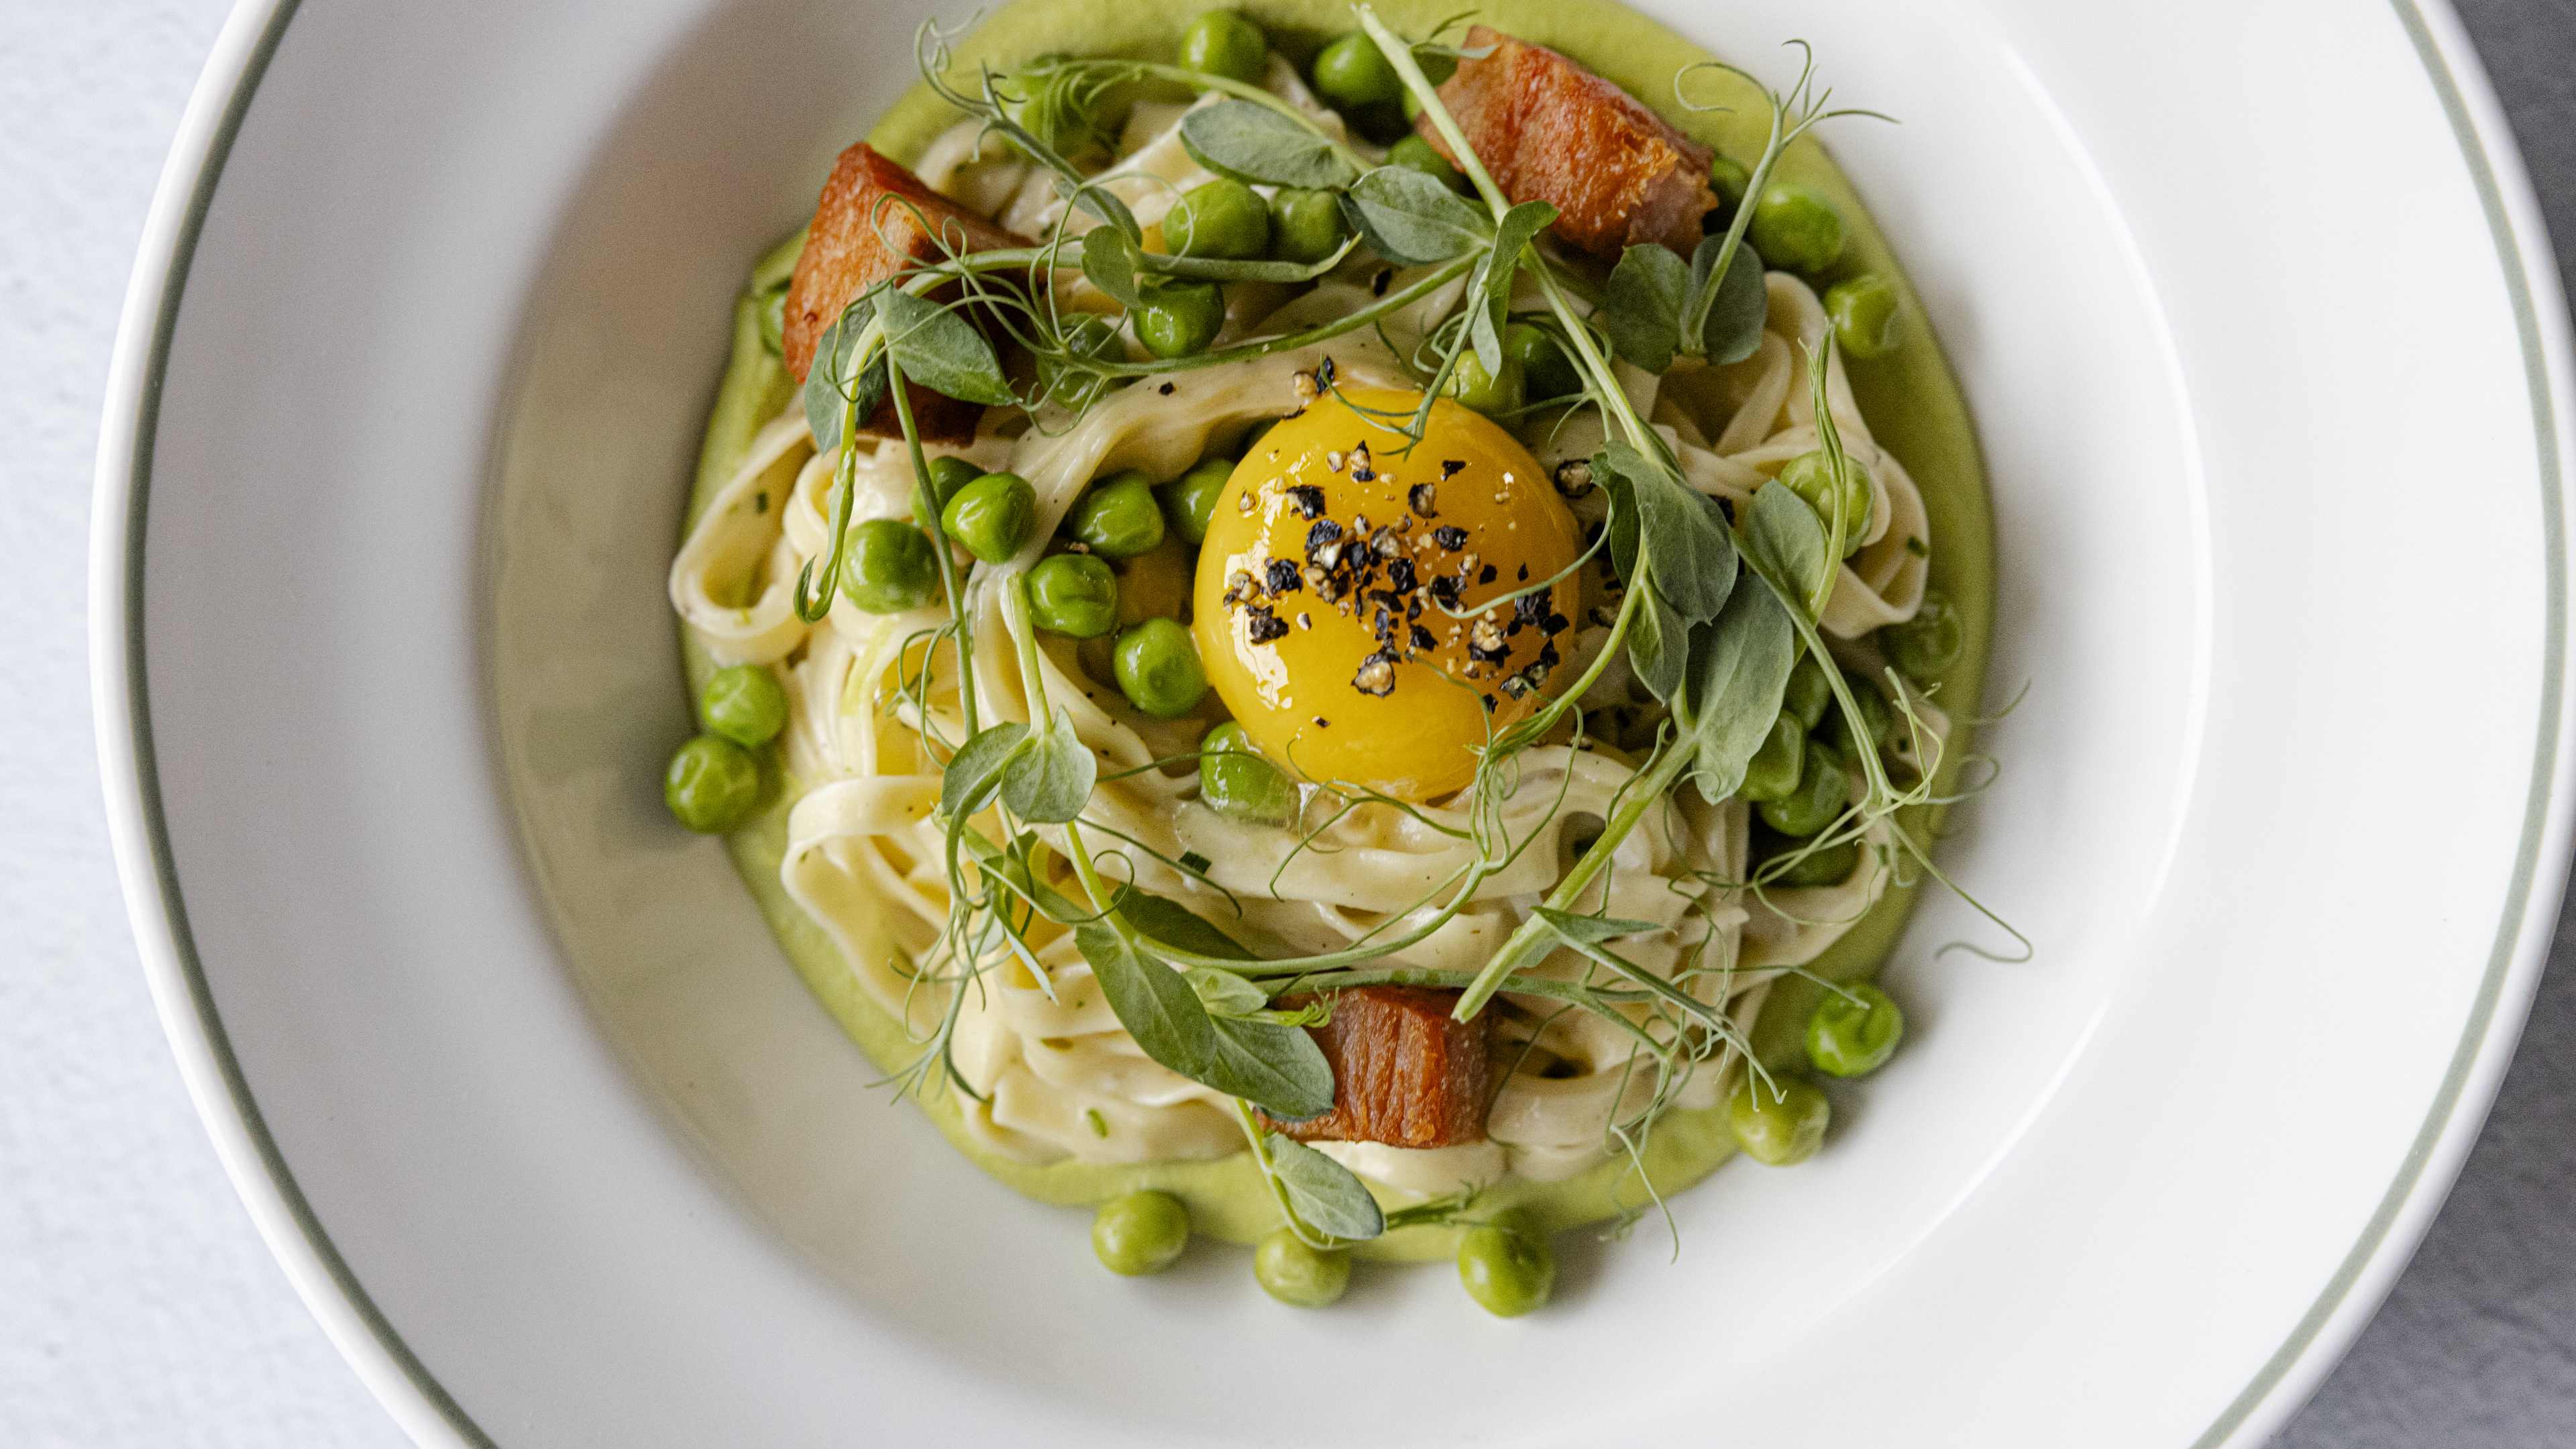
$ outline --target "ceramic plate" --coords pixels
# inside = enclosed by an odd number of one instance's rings
[[[1859,1097],[1831,1152],[1795,1174],[1735,1167],[1675,1202],[1681,1246],[1568,1247],[1567,1285],[1550,1313],[1506,1323],[1473,1312],[1441,1273],[1377,1274],[1334,1314],[1279,1311],[1216,1252],[1145,1284],[1096,1271],[1081,1216],[1014,1199],[895,1107],[781,960],[719,846],[670,829],[652,783],[687,714],[661,582],[733,295],[749,259],[800,217],[830,156],[904,87],[919,0],[537,0],[433,6],[249,0],[228,27],[182,129],[134,277],[101,450],[94,601],[101,755],[136,927],[176,1052],[244,1196],[316,1313],[394,1414],[425,1444],[1336,1443],[2178,1446],[2256,1443],[2312,1388],[2399,1271],[2477,1129],[2540,968],[2568,854],[2568,335],[2536,214],[2494,104],[2450,14],[2425,0],[2185,0],[2151,8],[2014,0],[1645,0],[1641,7],[1726,55],[1777,70],[1784,37],[1813,39],[1843,97],[1904,118],[1831,138],[1923,292],[1988,450],[2002,569],[1995,679],[2028,692],[1981,740],[2004,768],[1944,849],[2039,948],[2026,965],[1937,952],[1975,927],[1955,902],[1922,912],[1894,960],[1917,1043]]]

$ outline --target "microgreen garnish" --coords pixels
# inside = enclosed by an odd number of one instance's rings
[[[1499,374],[1513,297],[1534,288],[1542,308],[1524,314],[1572,360],[1582,389],[1547,406],[1599,415],[1607,439],[1579,466],[1610,500],[1604,530],[1565,573],[1592,570],[1619,591],[1607,641],[1573,680],[1554,680],[1532,714],[1487,734],[1472,783],[1444,807],[1421,807],[1342,780],[1312,782],[1300,831],[1270,881],[1362,809],[1395,812],[1459,852],[1460,862],[1419,898],[1331,951],[1265,956],[1163,889],[1246,913],[1195,850],[1171,855],[1090,812],[1101,788],[1195,759],[1186,755],[1107,772],[1066,711],[1050,705],[1023,573],[1006,563],[963,573],[948,548],[934,549],[948,618],[905,644],[896,708],[942,772],[938,812],[950,916],[915,976],[948,996],[906,1085],[967,1081],[949,1053],[965,1001],[988,970],[1017,970],[1052,994],[1039,943],[1067,932],[1121,1026],[1151,1060],[1224,1096],[1290,1229],[1319,1247],[1460,1217],[1465,1196],[1385,1212],[1349,1168],[1264,1124],[1321,1117],[1336,1105],[1331,1066],[1307,1029],[1330,1020],[1336,991],[1389,984],[1457,989],[1462,1021],[1505,992],[1532,1012],[1586,1012],[1637,1045],[1627,1070],[1654,1074],[1641,1105],[1622,1092],[1603,1138],[1640,1167],[1647,1135],[1701,1062],[1750,1050],[1727,1007],[1735,968],[1711,909],[1719,892],[1767,893],[1800,859],[1861,840],[1884,867],[1945,880],[1897,812],[1931,802],[1940,746],[1901,679],[1887,677],[1910,759],[1892,768],[1818,626],[1861,518],[1841,517],[1852,468],[1830,411],[1831,336],[1806,359],[1818,441],[1835,485],[1828,518],[1787,487],[1761,486],[1734,517],[1685,480],[1671,445],[1632,406],[1611,359],[1652,370],[1740,361],[1760,345],[1768,304],[1762,260],[1744,240],[1750,206],[1687,259],[1659,245],[1629,247],[1599,288],[1553,251],[1554,206],[1506,198],[1421,69],[1418,56],[1480,54],[1397,36],[1363,3],[1352,11],[1475,188],[1470,198],[1411,168],[1376,164],[1315,117],[1259,87],[1149,62],[1050,58],[949,82],[947,36],[924,26],[916,53],[935,92],[1053,178],[1062,204],[1041,245],[976,253],[938,235],[940,254],[855,299],[822,337],[801,400],[819,451],[839,449],[825,549],[797,581],[798,614],[819,621],[837,592],[854,508],[857,433],[890,397],[926,518],[937,514],[907,383],[968,402],[1029,409],[1032,427],[1068,428],[1102,397],[1133,380],[1251,361],[1367,330],[1407,332],[1426,395],[1412,410],[1361,409],[1393,432],[1386,458],[1422,439],[1433,398],[1468,357]],[[1701,871],[1671,882],[1692,900],[1678,925],[1610,917],[1605,904],[1620,847],[1687,783],[1712,803],[1735,795],[1772,726],[1801,653],[1818,661],[1854,741],[1862,798],[1821,834],[1731,880]],[[1083,163],[1102,146],[1101,98],[1148,80],[1221,95],[1185,113],[1180,142],[1207,169],[1248,182],[1334,191],[1356,236],[1317,264],[1178,257],[1147,251],[1133,212]],[[1608,800],[1597,831],[1487,963],[1472,972],[1404,961],[1532,850],[1555,851],[1572,774],[1562,771],[1553,801],[1523,796],[1524,755],[1545,740],[1590,741],[1581,697],[1621,659],[1666,709],[1630,735],[1641,763]],[[1300,284],[1324,276],[1362,248],[1420,273],[1328,322],[1176,358],[1130,362],[1106,324],[1055,299],[1076,274],[1118,305],[1136,308],[1159,279]],[[1771,136],[1753,176],[1757,191],[1788,144],[1833,111],[1809,61],[1787,94],[1769,93]],[[1018,670],[1019,700],[988,698],[974,663],[973,609],[996,607]],[[1639,964],[1625,939],[1699,921],[1687,962],[1669,975]],[[1477,618],[1554,589],[1564,573],[1519,585],[1451,617]],[[1000,359],[1026,351],[1038,384],[1023,391]],[[934,670],[958,700],[953,716],[932,707]]]
[[[1190,111],[1180,123],[1179,136],[1185,150],[1209,170],[1245,182],[1313,189],[1341,189],[1356,180],[1363,166],[1348,149],[1294,113],[1238,99],[1227,99]]]
[[[1733,75],[1760,88],[1767,102],[1769,129],[1764,147],[1748,178],[1746,198],[1713,248],[1705,241],[1694,258],[1692,296],[1676,333],[1684,352],[1722,362],[1735,359],[1718,355],[1711,346],[1718,335],[1739,336],[1739,332],[1712,331],[1729,308],[1742,306],[1734,257],[1747,248],[1745,238],[1754,210],[1776,164],[1790,144],[1827,119],[1859,117],[1890,121],[1894,119],[1872,110],[1831,107],[1831,88],[1819,89],[1812,48],[1800,39],[1788,43],[1801,53],[1801,73],[1786,92],[1773,92],[1748,72],[1723,62],[1710,61],[1683,68],[1674,78],[1674,98],[1685,110],[1704,111],[1718,108],[1691,101],[1683,89],[1692,73],[1705,69]],[[1759,259],[1749,275],[1752,295],[1760,296]],[[1725,278],[1722,284],[1711,288],[1705,279],[1713,275]]]
[[[1620,358],[1655,374],[1665,372],[1680,355],[1724,365],[1752,355],[1763,332],[1767,303],[1761,259],[1748,242],[1729,254],[1724,234],[1704,237],[1689,264],[1661,244],[1629,246],[1610,274],[1600,308],[1594,318]],[[1730,256],[1722,281],[1713,282],[1719,256]]]
[[[1269,1169],[1286,1196],[1294,1220],[1332,1239],[1365,1240],[1379,1236],[1385,1228],[1385,1215],[1375,1200],[1347,1169],[1315,1148],[1272,1131],[1265,1135]]]

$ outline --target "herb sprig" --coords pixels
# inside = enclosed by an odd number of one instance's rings
[[[1768,304],[1761,260],[1745,240],[1749,206],[1687,261],[1661,246],[1630,247],[1599,289],[1549,251],[1554,207],[1506,198],[1419,66],[1418,53],[1468,54],[1399,37],[1363,3],[1352,11],[1474,185],[1473,201],[1417,171],[1375,163],[1314,117],[1259,87],[1147,62],[1051,58],[951,85],[947,34],[925,25],[916,52],[935,91],[1053,176],[1064,207],[1041,246],[977,252],[932,228],[942,254],[857,297],[822,337],[803,401],[818,449],[841,447],[825,554],[798,578],[797,613],[821,619],[838,587],[854,503],[856,430],[890,395],[925,517],[936,515],[906,383],[984,405],[1085,410],[1122,382],[1302,350],[1424,310],[1415,367],[1431,380],[1419,409],[1384,423],[1418,441],[1434,394],[1468,355],[1498,373],[1510,299],[1526,277],[1544,302],[1543,330],[1562,343],[1610,437],[1587,462],[1611,503],[1604,542],[1619,601],[1607,642],[1578,677],[1520,722],[1490,733],[1452,827],[1408,804],[1338,781],[1312,788],[1338,801],[1281,861],[1280,870],[1354,809],[1404,810],[1464,846],[1464,862],[1413,905],[1338,950],[1266,958],[1142,879],[1149,867],[1208,884],[1204,861],[1172,860],[1086,812],[1107,776],[1063,709],[1050,707],[1023,575],[1006,565],[964,576],[947,548],[935,549],[949,619],[926,638],[897,693],[944,774],[938,812],[951,916],[915,977],[947,998],[906,1085],[971,1087],[948,1054],[964,1004],[989,970],[1017,968],[1052,995],[1043,942],[1068,933],[1122,1026],[1152,1060],[1226,1097],[1290,1228],[1316,1246],[1364,1240],[1416,1221],[1451,1221],[1464,1201],[1385,1212],[1348,1168],[1260,1122],[1320,1116],[1335,1102],[1331,1068],[1306,1030],[1330,1012],[1332,992],[1377,984],[1459,989],[1456,1017],[1471,1020],[1498,995],[1597,1017],[1636,1043],[1627,1070],[1656,1073],[1647,1102],[1604,1123],[1605,1142],[1642,1168],[1643,1142],[1695,1067],[1726,1050],[1759,1067],[1722,1002],[1733,994],[1734,962],[1704,963],[1718,935],[1704,898],[1689,909],[1706,925],[1687,965],[1667,976],[1635,962],[1619,943],[1665,926],[1606,915],[1607,880],[1623,843],[1686,783],[1714,803],[1737,792],[1802,652],[1820,664],[1857,746],[1863,797],[1799,853],[1730,880],[1699,872],[1703,891],[1763,890],[1803,855],[1862,837],[1946,884],[1897,812],[1929,801],[1938,752],[1901,683],[1894,694],[1917,743],[1919,784],[1898,786],[1819,627],[1854,519],[1822,519],[1788,488],[1763,486],[1738,518],[1686,483],[1670,446],[1636,414],[1611,359],[1649,370],[1740,360],[1759,344]],[[1356,238],[1323,263],[1221,262],[1150,254],[1128,206],[1047,138],[1083,134],[1080,112],[1116,85],[1178,83],[1223,96],[1186,114],[1181,143],[1207,169],[1251,182],[1335,189]],[[1473,972],[1407,966],[1401,960],[1550,834],[1572,775],[1535,821],[1514,818],[1527,752],[1548,738],[1587,739],[1580,699],[1620,657],[1670,713],[1641,765],[1614,795],[1597,835],[1483,967]],[[1332,321],[1183,358],[1136,361],[1092,344],[1054,302],[1053,286],[1077,274],[1123,306],[1137,305],[1148,277],[1300,283],[1326,275],[1363,247],[1420,275]],[[995,600],[1017,664],[1026,720],[990,717],[977,685],[969,596]],[[1785,148],[1833,111],[1809,57],[1788,93],[1769,93],[1771,136],[1752,175],[1757,193]],[[1819,442],[1839,486],[1851,469],[1828,408],[1830,338],[1808,358]],[[953,655],[961,734],[949,745],[929,705],[943,640]],[[1024,394],[1009,382],[993,337],[1032,355],[1040,385]],[[1540,971],[1560,953],[1579,973]]]

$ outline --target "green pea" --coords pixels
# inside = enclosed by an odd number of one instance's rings
[[[1785,836],[1811,836],[1827,828],[1847,807],[1849,782],[1841,760],[1821,741],[1811,740],[1806,751],[1808,758],[1796,788],[1785,797],[1759,803],[1756,809],[1762,821]]]
[[[1864,678],[1851,678],[1848,683],[1872,744],[1884,751],[1906,730],[1899,715],[1876,684]],[[1826,741],[1844,755],[1858,758],[1850,718],[1838,706],[1827,717],[1820,732]]]
[[[1551,335],[1540,328],[1524,323],[1512,323],[1503,328],[1502,341],[1505,357],[1519,365],[1523,373],[1525,398],[1535,402],[1575,395],[1582,391],[1581,377],[1572,359]]]
[[[1463,174],[1428,141],[1417,134],[1407,134],[1389,146],[1385,164],[1420,171],[1454,190],[1463,186]]]
[[[1258,25],[1234,11],[1212,10],[1197,16],[1183,32],[1179,50],[1179,63],[1192,71],[1244,82],[1255,82],[1264,71],[1268,53],[1267,37]]]
[[[1838,885],[1848,881],[1860,862],[1860,843],[1855,840],[1847,840],[1834,845],[1810,851],[1768,879],[1767,884],[1782,888],[1808,888]],[[1790,848],[1795,848],[1804,842],[1793,842]]]
[[[1827,290],[1822,301],[1832,321],[1839,345],[1851,355],[1865,359],[1880,357],[1895,349],[1902,339],[1896,289],[1882,277],[1871,272],[1839,282]]]
[[[1053,67],[1063,56],[1041,56],[1001,85],[1004,113],[1028,131],[1036,141],[1066,161],[1079,162],[1105,156],[1111,139],[1106,117],[1100,110],[1101,95],[1068,72]]]
[[[1916,683],[1928,683],[1944,675],[1956,661],[1964,645],[1964,624],[1955,605],[1941,590],[1926,588],[1913,618],[1883,627],[1877,635],[1881,651],[1890,664]]]
[[[1126,359],[1115,322],[1097,313],[1076,313],[1062,323],[1059,335],[1065,353],[1088,361],[1119,362]],[[1106,385],[1107,380],[1099,374],[1069,364],[1050,354],[1039,359],[1038,370],[1050,400],[1069,406],[1077,406]]]
[[[1201,744],[1200,791],[1201,800],[1222,815],[1277,827],[1294,822],[1300,811],[1299,792],[1290,777],[1255,750],[1242,726],[1229,721],[1210,730]]]
[[[1353,31],[1334,39],[1318,53],[1312,65],[1311,80],[1316,94],[1339,110],[1395,102],[1403,88],[1399,77],[1372,40],[1364,33]]]
[[[1810,1017],[1805,1038],[1809,1058],[1818,1069],[1836,1077],[1857,1077],[1877,1070],[1893,1055],[1904,1033],[1904,1014],[1895,1001],[1875,984],[1858,983],[1827,994]]]
[[[1845,248],[1844,222],[1833,204],[1811,189],[1793,183],[1776,182],[1767,186],[1756,203],[1748,235],[1767,264],[1811,274],[1821,273],[1833,266]]]
[[[1545,1305],[1552,1292],[1556,1268],[1551,1248],[1542,1238],[1508,1226],[1489,1224],[1470,1229],[1461,1240],[1456,1260],[1463,1287],[1479,1305],[1499,1317],[1517,1317]]]
[[[776,736],[784,726],[789,711],[785,691],[774,673],[763,665],[739,664],[720,669],[709,679],[700,696],[700,713],[710,731],[746,747],[758,747]]]
[[[927,519],[922,515],[919,497],[914,498],[913,516],[925,529],[931,527],[953,498],[964,488],[983,475],[983,468],[966,458],[954,455],[929,457],[927,481],[935,511]]]
[[[925,605],[938,589],[937,562],[930,539],[918,528],[900,519],[881,518],[864,521],[851,530],[849,547],[842,570],[841,592],[862,610],[873,613],[893,613]]]
[[[1525,380],[1519,362],[1506,354],[1500,374],[1489,373],[1471,348],[1462,351],[1445,390],[1466,406],[1486,415],[1507,415],[1518,411],[1525,401]]]
[[[1231,178],[1219,177],[1185,191],[1166,214],[1161,226],[1165,243],[1175,255],[1229,260],[1252,259],[1264,256],[1270,245],[1270,218],[1267,203],[1247,185]]]
[[[1795,793],[1803,773],[1806,750],[1806,727],[1798,717],[1784,709],[1762,744],[1749,761],[1739,794],[1748,801],[1759,803],[1785,799]]]
[[[1167,527],[1149,477],[1140,470],[1129,469],[1096,483],[1075,507],[1067,521],[1067,533],[1096,554],[1109,559],[1125,559],[1146,553],[1161,544]]]
[[[1799,719],[1804,729],[1813,730],[1833,703],[1830,683],[1814,656],[1802,652],[1788,681],[1784,694],[1783,711]]]
[[[998,564],[1009,560],[1026,543],[1035,526],[1036,499],[1033,488],[1023,477],[1006,471],[982,475],[956,493],[942,510],[942,529],[983,563]]]
[[[1327,190],[1282,187],[1274,192],[1268,201],[1271,252],[1277,259],[1304,265],[1317,264],[1332,256],[1340,247],[1349,230],[1337,193]]]
[[[1770,1166],[1789,1166],[1808,1160],[1821,1147],[1832,1109],[1824,1093],[1810,1082],[1774,1074],[1767,1084],[1749,1078],[1736,1089],[1729,1100],[1729,1125],[1738,1146],[1752,1159]]]
[[[1114,679],[1133,706],[1146,714],[1168,719],[1189,714],[1207,690],[1207,678],[1188,630],[1172,619],[1158,618],[1141,622],[1119,634],[1113,658]]]
[[[1820,450],[1799,455],[1782,468],[1777,479],[1807,502],[1829,534],[1836,522],[1836,508],[1840,507],[1846,558],[1859,550],[1869,527],[1872,511],[1872,491],[1867,474],[1859,463],[1848,458],[1838,483],[1827,456]]]
[[[1190,356],[1205,350],[1225,326],[1225,304],[1221,286],[1211,282],[1162,281],[1145,286],[1133,319],[1137,338],[1152,354],[1169,360]]]
[[[1261,1287],[1274,1299],[1292,1306],[1315,1308],[1328,1306],[1345,1294],[1351,1274],[1351,1263],[1346,1252],[1313,1248],[1284,1228],[1267,1235],[1255,1248],[1254,1273]]]
[[[792,283],[783,281],[759,294],[756,304],[756,313],[761,341],[764,349],[773,355],[782,355],[786,302]]]
[[[685,743],[671,758],[664,777],[664,798],[669,811],[688,829],[701,833],[722,833],[736,828],[755,812],[761,791],[760,768],[752,754],[735,741],[713,734],[702,734]]]
[[[1721,204],[1721,211],[1729,210],[1741,204],[1749,189],[1751,178],[1749,171],[1739,162],[1722,153],[1713,153],[1710,169],[1710,184]]]
[[[1116,576],[1107,563],[1089,554],[1057,554],[1043,559],[1030,570],[1028,581],[1031,617],[1038,628],[1079,639],[1095,639],[1108,633],[1116,624],[1118,593]]]
[[[1180,1199],[1166,1192],[1137,1190],[1112,1199],[1098,1209],[1090,1232],[1095,1252],[1102,1265],[1123,1276],[1139,1276],[1158,1272],[1170,1266],[1186,1247],[1191,1229],[1187,1207]]]
[[[1204,458],[1162,490],[1163,507],[1170,530],[1194,548],[1203,543],[1217,503],[1236,466],[1234,460],[1215,456]]]

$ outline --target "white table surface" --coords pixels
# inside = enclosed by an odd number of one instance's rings
[[[256,1238],[186,1100],[152,1014],[113,877],[90,744],[84,610],[90,463],[113,324],[146,204],[185,98],[228,0],[0,0],[0,557],[10,562],[0,585],[0,1446],[393,1446],[402,1438],[330,1348]],[[2492,1121],[2429,1240],[2354,1354],[2278,1442],[2293,1449],[2482,1449],[2576,1443],[2576,966],[2576,912],[2559,923],[2557,957]],[[2524,144],[2576,291],[2576,0],[2460,0]]]

